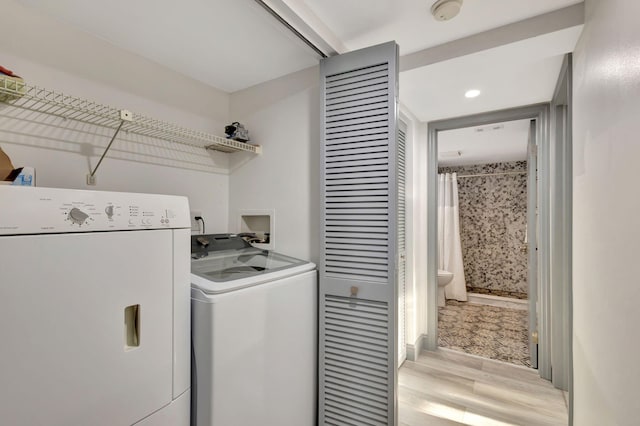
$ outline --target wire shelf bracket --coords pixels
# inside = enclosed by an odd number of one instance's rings
[[[97,184],[95,175],[103,160],[107,154],[125,122],[132,122],[133,120],[131,111],[125,110],[121,110],[120,115],[121,121],[106,148],[95,167],[91,173],[87,175],[87,185],[95,186]]]

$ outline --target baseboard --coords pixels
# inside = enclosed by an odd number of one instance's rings
[[[427,334],[421,334],[416,340],[414,344],[406,344],[406,359],[410,361],[416,361],[421,351],[426,349],[427,338]]]
[[[517,299],[486,294],[468,293],[468,302],[471,303],[486,305],[516,309],[523,310],[527,310],[529,305],[528,300],[521,299]]]

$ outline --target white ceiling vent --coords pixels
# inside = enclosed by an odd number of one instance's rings
[[[432,5],[431,12],[436,20],[441,21],[447,21],[453,18],[458,15],[462,6],[463,0],[438,0]]]

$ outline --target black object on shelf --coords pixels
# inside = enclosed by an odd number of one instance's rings
[[[232,124],[225,126],[225,133],[227,138],[235,140],[242,142],[247,142],[250,140],[249,136],[249,132],[243,125],[238,122],[233,122]]]

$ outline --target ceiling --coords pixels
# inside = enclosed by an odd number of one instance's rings
[[[581,33],[583,26],[576,26],[494,48],[409,70],[400,74],[400,102],[418,119],[424,122],[537,103],[551,100],[564,55],[573,51]],[[436,21],[429,11],[435,0],[368,0],[366,9],[360,0],[298,0],[308,6],[341,40],[348,49],[356,49],[392,40],[399,44],[401,56],[456,40],[580,3],[580,0],[546,0],[524,1],[502,0],[465,0],[459,16],[447,22]],[[470,89],[479,89],[482,93],[478,98],[466,99],[463,94]]]
[[[551,100],[565,53],[573,51],[581,31],[580,26],[529,39],[400,73],[400,100],[419,120],[424,122],[537,103]],[[481,90],[480,96],[472,99],[465,98],[464,93],[471,88]]]
[[[304,2],[342,41],[349,50],[353,50],[393,40],[399,44],[401,56],[413,52],[536,16],[582,2],[582,0],[465,0],[460,13],[455,19],[445,22],[436,21],[430,13],[430,9],[435,0],[367,0],[365,7],[362,0],[297,0]]]
[[[186,0],[179,2],[164,0],[113,0],[106,2],[83,0],[15,0],[21,3],[121,48],[206,84],[230,93],[318,64],[319,57],[264,10],[253,0]],[[400,77],[400,102],[422,122],[551,100],[563,54],[573,51],[582,27],[574,27],[403,72]],[[466,0],[459,16],[448,22],[435,22],[429,11],[432,0],[367,0],[365,8],[361,0],[268,0],[304,7],[350,50],[396,39],[403,55],[579,3],[575,0]],[[471,100],[462,96],[470,88],[482,90],[481,96]]]
[[[438,166],[455,166],[484,164],[500,162],[525,161],[527,156],[527,149],[530,120],[519,120],[490,125],[465,128],[438,132]],[[454,153],[458,151],[462,153],[457,157],[442,155],[446,153]]]
[[[96,36],[124,49],[226,92],[232,92],[318,64],[319,57],[252,0],[190,0],[186,1],[152,0],[111,0],[107,2],[82,0],[19,0],[20,2]]]

